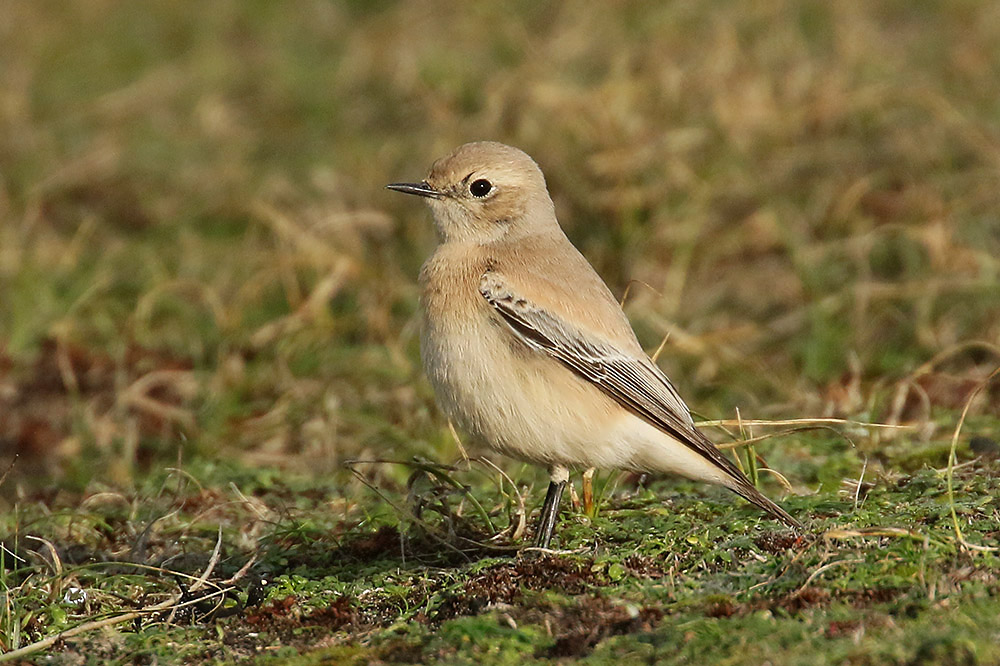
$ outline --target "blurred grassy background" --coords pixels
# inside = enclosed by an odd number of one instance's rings
[[[984,626],[998,618],[996,558],[964,543],[997,543],[996,463],[982,460],[943,472],[958,415],[1000,358],[1000,3],[972,1],[477,3],[442,2],[8,0],[0,4],[0,595],[0,649],[11,649],[82,623],[171,598],[183,573],[210,578],[209,552],[223,553],[210,589],[226,590],[244,565],[274,581],[267,608],[249,583],[239,613],[209,626],[148,614],[142,627],[62,646],[94,661],[141,649],[163,663],[180,658],[228,663],[270,650],[348,645],[330,659],[479,659],[502,648],[507,656],[614,655],[807,663],[972,663],[998,654]],[[455,460],[460,455],[418,366],[416,274],[436,241],[425,207],[382,189],[387,182],[420,178],[432,161],[463,141],[497,139],[525,149],[543,166],[565,230],[617,293],[650,352],[668,335],[660,361],[694,409],[707,418],[835,417],[914,426],[902,432],[853,427],[770,439],[756,448],[792,485],[785,503],[825,538],[797,540],[770,531],[753,510],[722,493],[673,482],[646,493],[604,474],[604,503],[595,517],[566,511],[558,544],[577,553],[539,563],[497,558],[481,538],[464,566],[453,544],[428,538],[427,520],[452,532],[470,521],[508,546],[521,509],[535,506],[545,475],[502,460],[514,483],[482,464],[450,480],[401,465],[361,466],[355,478],[341,464],[351,458]],[[960,462],[998,452],[1000,389],[995,380],[972,403],[957,449]],[[490,514],[482,521],[468,508],[477,494]]]
[[[96,473],[127,485],[138,471],[184,456],[226,457],[330,473],[347,457],[421,454],[446,460],[456,453],[418,368],[415,275],[435,241],[424,207],[382,190],[385,182],[422,176],[432,160],[465,140],[494,139],[520,146],[542,164],[566,230],[620,296],[630,284],[627,309],[649,350],[670,335],[661,361],[696,410],[709,417],[836,416],[924,424],[923,438],[934,435],[935,408],[955,409],[998,360],[1000,321],[1000,5],[978,2],[583,3],[454,6],[445,2],[48,2],[6,2],[0,13],[0,440],[4,457],[21,454],[6,487],[38,471],[79,485]],[[998,410],[995,390],[985,409]]]

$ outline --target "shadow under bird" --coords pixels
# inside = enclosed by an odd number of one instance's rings
[[[423,363],[443,411],[469,433],[505,455],[547,466],[551,480],[536,533],[536,547],[548,548],[570,467],[613,468],[672,473],[726,487],[796,530],[801,524],[752,485],[742,472],[695,427],[689,411],[669,379],[645,354],[618,302],[586,259],[575,249],[559,226],[543,174],[531,157],[516,148],[493,142],[468,143],[434,163],[426,180],[418,183],[393,183],[387,188],[426,198],[431,207],[440,243],[420,273],[422,315],[421,348]]]

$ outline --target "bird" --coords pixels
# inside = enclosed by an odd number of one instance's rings
[[[670,473],[728,488],[796,531],[803,525],[753,486],[739,468],[696,428],[688,408],[671,381],[645,353],[618,301],[592,266],[566,236],[557,219],[543,173],[534,160],[520,149],[489,140],[464,144],[434,163],[424,181],[390,183],[388,189],[425,198],[433,214],[439,244],[420,269],[421,358],[441,410],[469,434],[502,454],[547,468],[550,481],[535,533],[535,548],[549,549],[570,469],[597,468]]]

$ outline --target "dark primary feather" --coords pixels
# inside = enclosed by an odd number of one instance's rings
[[[496,271],[487,271],[480,280],[480,292],[520,339],[530,346],[556,359],[581,377],[591,382],[625,408],[689,447],[732,478],[735,492],[791,527],[800,528],[801,524],[780,507],[757,490],[731,460],[720,452],[694,425],[688,409],[667,377],[647,358],[634,358],[606,343],[590,339],[565,321],[515,293]]]

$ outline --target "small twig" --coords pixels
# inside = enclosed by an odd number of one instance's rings
[[[201,588],[208,580],[218,562],[220,554],[222,542],[222,528],[220,523],[218,530],[217,541],[209,561],[203,573],[188,589],[189,592],[194,592]]]
[[[12,470],[18,458],[18,454],[15,453],[8,466],[0,478],[0,486],[2,486],[6,480],[8,476]]]
[[[0,557],[5,557],[10,556],[20,565],[29,564],[28,560],[18,555],[13,551],[9,549],[6,545],[0,542]]]
[[[128,612],[123,614],[85,623],[23,647],[0,655],[0,662],[18,659],[47,648],[64,639],[83,633],[133,620],[147,614],[165,610],[176,607],[183,595],[175,595],[166,601],[146,609]]]
[[[244,576],[257,561],[258,553],[254,553],[254,555],[231,577],[220,582],[226,584],[233,584]]]
[[[106,561],[98,561],[77,565],[65,571],[68,574],[81,570],[86,570],[105,567],[116,568],[126,567],[132,569],[154,572],[177,579],[178,578],[193,581],[199,580],[197,576],[159,566],[134,562],[124,562],[112,560]]]
[[[176,474],[185,478],[190,482],[197,486],[199,492],[204,492],[204,486],[194,475],[178,466],[173,467],[168,467],[163,470],[168,473],[167,474],[164,480],[164,486],[171,475]],[[175,493],[179,494],[180,490],[180,485],[178,482],[178,489]],[[161,495],[162,493],[162,485],[161,487]]]

